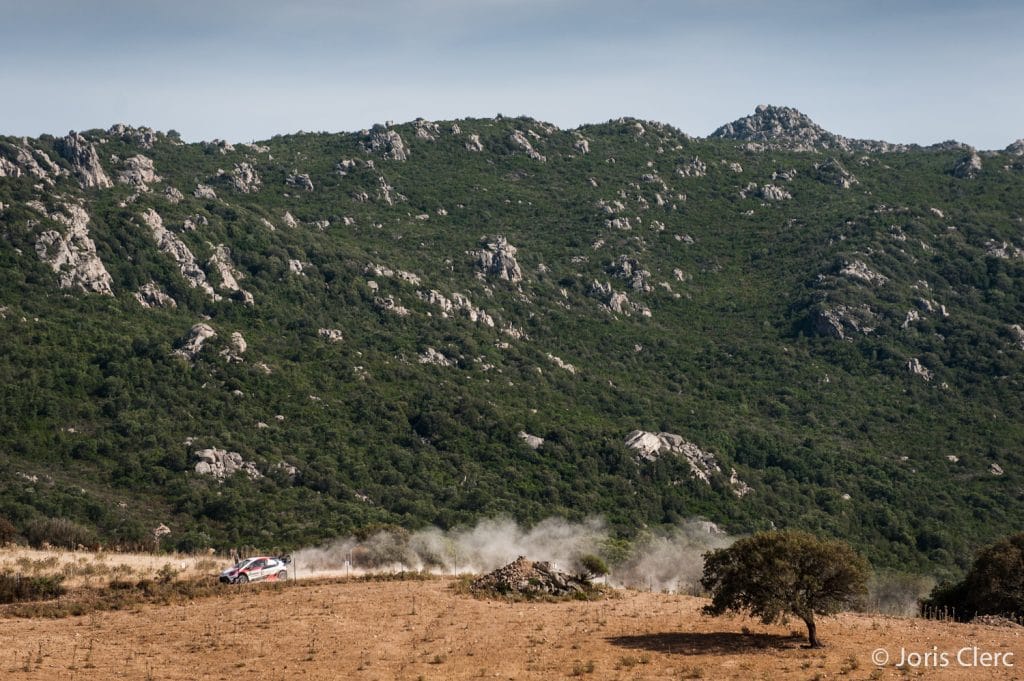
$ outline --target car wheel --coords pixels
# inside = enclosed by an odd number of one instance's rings
[[[236,583],[241,584],[245,584],[249,582],[249,578],[247,574],[242,574],[237,578]]]
[[[287,580],[288,576],[287,571],[285,570],[281,570],[277,575],[277,579],[282,581]]]

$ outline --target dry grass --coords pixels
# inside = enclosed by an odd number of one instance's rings
[[[818,651],[801,648],[803,632],[785,627],[768,627],[746,618],[708,618],[699,613],[706,600],[685,596],[628,592],[612,600],[547,603],[480,600],[456,593],[451,579],[395,581],[298,581],[285,588],[224,587],[213,596],[55,620],[19,620],[0,617],[0,671],[15,679],[339,679],[663,679],[739,679],[743,681],[833,679],[1020,679],[1014,669],[877,669],[870,659],[876,647],[951,650],[973,645],[988,651],[1021,653],[1021,630],[848,614],[822,621],[818,630],[827,647]]]
[[[179,578],[192,579],[207,575],[215,574],[229,565],[229,560],[207,555],[115,553],[111,552],[77,551],[56,549],[40,550],[18,547],[0,547],[0,573],[18,574],[33,577],[58,575],[63,577],[63,585],[70,588],[83,587],[101,587],[113,581],[155,579],[161,570],[173,571]]]

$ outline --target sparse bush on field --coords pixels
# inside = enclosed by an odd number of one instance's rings
[[[40,576],[26,576],[7,573],[0,575],[0,604],[4,604],[28,601],[43,600],[56,598],[64,594],[65,590],[62,585],[63,577],[58,575]]]
[[[94,531],[73,521],[63,518],[44,518],[31,521],[26,528],[25,534],[29,544],[35,548],[42,548],[47,545],[71,549],[75,549],[80,546],[89,547],[95,547],[98,543],[97,537]]]

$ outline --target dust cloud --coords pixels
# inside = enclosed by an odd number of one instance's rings
[[[551,517],[527,528],[510,519],[484,519],[471,527],[446,530],[430,528],[411,533],[400,530],[380,532],[361,540],[354,537],[340,538],[321,546],[302,549],[292,555],[299,577],[360,575],[407,571],[424,571],[439,574],[483,574],[521,557],[552,562],[557,568],[571,572],[578,571],[582,556],[595,555],[603,558],[611,571],[604,579],[609,585],[659,591],[694,593],[698,592],[704,552],[729,545],[735,540],[708,521],[694,519],[685,521],[667,531],[643,534],[628,544],[613,539],[601,518],[591,518],[578,523]]]

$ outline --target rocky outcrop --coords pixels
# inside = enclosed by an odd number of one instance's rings
[[[872,270],[861,260],[852,260],[839,270],[839,274],[874,286],[885,284],[889,279],[881,274]]]
[[[237,473],[241,473],[254,480],[264,477],[253,462],[246,461],[239,453],[216,448],[197,450],[193,456],[196,461],[194,471],[199,474],[211,476],[220,482]]]
[[[926,381],[930,381],[933,376],[933,372],[928,369],[922,364],[918,358],[911,358],[907,363],[907,370],[912,374],[921,378]]]
[[[1019,324],[1013,324],[1008,327],[1009,332],[1016,345],[1022,350],[1024,350],[1024,327]]]
[[[403,317],[409,315],[410,311],[405,307],[396,302],[392,294],[385,297],[374,297],[374,306],[379,310],[389,312]]]
[[[502,236],[495,236],[494,238],[482,240],[482,249],[470,253],[476,257],[476,265],[478,269],[478,275],[482,278],[496,278],[514,283],[522,281],[522,271],[516,259],[517,248],[513,246]]]
[[[11,177],[15,178],[26,176],[41,180],[52,187],[55,178],[59,177],[65,173],[44,151],[30,147],[26,141],[20,145],[0,145],[0,177]]]
[[[982,160],[976,151],[971,150],[971,152],[957,161],[954,165],[952,171],[953,176],[963,179],[974,179],[978,177],[982,170]]]
[[[166,228],[160,215],[154,209],[148,209],[142,216],[142,220],[148,227],[159,249],[173,259],[178,265],[182,275],[190,285],[203,291],[214,300],[220,300],[220,296],[216,294],[207,280],[205,272],[201,269],[191,251],[178,236]]]
[[[746,198],[753,196],[760,198],[767,201],[778,201],[791,199],[792,195],[785,189],[776,185],[767,185],[759,186],[755,183],[749,183],[740,193],[741,198]]]
[[[588,295],[602,302],[609,311],[616,313],[628,315],[638,313],[645,317],[651,317],[651,312],[649,308],[641,304],[632,302],[625,293],[615,291],[609,282],[602,283],[594,279],[588,290]]]
[[[214,249],[213,255],[209,259],[208,264],[218,275],[221,281],[220,288],[231,293],[239,293],[246,304],[253,304],[253,298],[251,294],[241,288],[239,281],[245,276],[235,268],[231,258],[230,248],[220,243]]]
[[[364,273],[379,277],[393,278],[415,285],[419,285],[422,279],[417,275],[408,271],[396,270],[386,266],[370,263],[364,269]]]
[[[410,153],[398,132],[386,128],[382,126],[375,126],[372,130],[365,133],[362,147],[366,152],[378,154],[387,160],[404,161],[408,160]]]
[[[215,190],[210,186],[199,183],[193,193],[196,198],[211,200],[216,200],[217,196]]]
[[[573,144],[573,148],[581,154],[585,155],[590,153],[590,142],[585,138],[580,136],[575,139]]]
[[[416,295],[427,304],[438,307],[441,311],[439,315],[443,318],[447,318],[455,313],[460,313],[474,323],[479,323],[491,328],[495,327],[494,319],[484,310],[474,305],[466,295],[456,292],[450,299],[436,290],[420,291]]]
[[[874,331],[875,314],[866,304],[858,307],[840,305],[830,308],[820,308],[811,313],[811,328],[813,333],[820,336],[833,337],[839,339],[847,339],[856,334],[861,335],[866,335]]]
[[[560,358],[550,353],[547,354],[547,359],[557,367],[568,372],[569,373],[575,375],[577,372],[577,368],[572,364],[564,361]]]
[[[680,435],[664,432],[657,433],[639,430],[634,430],[626,436],[625,445],[636,452],[637,462],[653,462],[664,456],[674,456],[686,461],[689,465],[693,477],[710,486],[712,477],[722,473],[721,467],[716,457],[711,453],[686,440]],[[746,483],[741,481],[733,468],[729,483],[735,495],[742,497],[753,491]]]
[[[153,161],[144,155],[138,154],[125,160],[123,166],[118,175],[118,182],[148,191],[148,185],[162,180],[155,172]]]
[[[309,175],[292,170],[294,171],[287,176],[285,181],[287,186],[305,191],[311,192],[314,191],[314,185]]]
[[[231,176],[231,182],[234,188],[238,191],[246,194],[258,192],[262,183],[261,179],[256,169],[248,162],[235,163]]]
[[[172,186],[167,186],[164,191],[164,196],[168,202],[173,205],[180,203],[184,199],[184,195],[176,188]]]
[[[110,127],[107,131],[108,136],[113,137],[118,137],[122,140],[129,143],[134,144],[144,149],[152,149],[161,134],[148,127],[142,127],[136,128],[122,123],[118,123]]]
[[[332,343],[341,343],[344,339],[342,331],[338,329],[328,328],[320,328],[318,331],[318,336]]]
[[[1016,156],[1024,156],[1024,139],[1018,139],[1009,145],[1004,149],[1004,153]]]
[[[73,172],[77,176],[82,187],[86,189],[97,188],[108,188],[114,186],[103,168],[94,145],[86,140],[81,134],[71,131],[68,135],[56,141],[55,148],[61,156],[70,162]]]
[[[190,330],[189,334],[178,349],[174,350],[173,354],[193,362],[202,350],[207,340],[211,339],[217,335],[213,328],[205,323],[197,323]]]
[[[242,356],[247,350],[247,343],[241,332],[236,331],[231,334],[229,345],[221,351],[220,355],[226,358],[229,363],[240,363],[244,361]]]
[[[58,283],[61,288],[77,288],[83,291],[113,296],[112,280],[104,265],[97,254],[96,247],[89,234],[88,227],[90,217],[83,208],[74,204],[65,204],[61,211],[47,215],[50,219],[63,225],[64,231],[48,230],[39,235],[35,244],[36,253],[58,275]],[[41,203],[37,208],[42,209]]]
[[[844,189],[849,189],[858,182],[857,178],[844,167],[839,161],[834,158],[830,158],[824,162],[815,166],[818,180],[828,184],[834,185]]]
[[[707,166],[699,157],[695,157],[685,164],[677,167],[676,172],[680,176],[689,178],[692,177],[704,177],[707,173]]]
[[[151,281],[142,286],[133,295],[142,307],[147,308],[176,308],[178,303],[170,296],[164,293],[155,282]]]
[[[529,158],[539,162],[546,162],[546,157],[536,151],[523,132],[519,130],[514,130],[508,140],[515,146],[523,150]]]
[[[518,436],[526,445],[532,449],[537,450],[543,445],[545,441],[543,438],[529,434],[524,431],[519,431]]]
[[[481,142],[478,134],[469,134],[468,140],[465,144],[465,148],[469,151],[474,152],[482,152],[484,148]]]
[[[748,147],[754,150],[781,149],[806,152],[821,149],[837,149],[845,151],[863,151],[882,152],[905,151],[907,146],[872,140],[850,139],[825,130],[795,108],[766,105],[759,105],[751,115],[722,126],[710,134],[710,138],[734,139],[748,142]]]
[[[208,219],[203,214],[194,214],[185,218],[182,227],[183,231],[194,231],[201,227],[205,227],[209,225]]]
[[[450,367],[454,366],[454,362],[437,350],[431,347],[427,347],[425,351],[419,355],[418,360],[420,364],[431,364],[444,367]]]
[[[437,123],[420,118],[417,118],[413,123],[416,138],[423,141],[434,142],[441,135],[440,127]]]
[[[608,273],[618,278],[626,280],[632,290],[638,292],[649,292],[653,290],[653,287],[648,280],[652,274],[643,268],[637,259],[622,254],[618,259],[609,265],[607,269]]]

